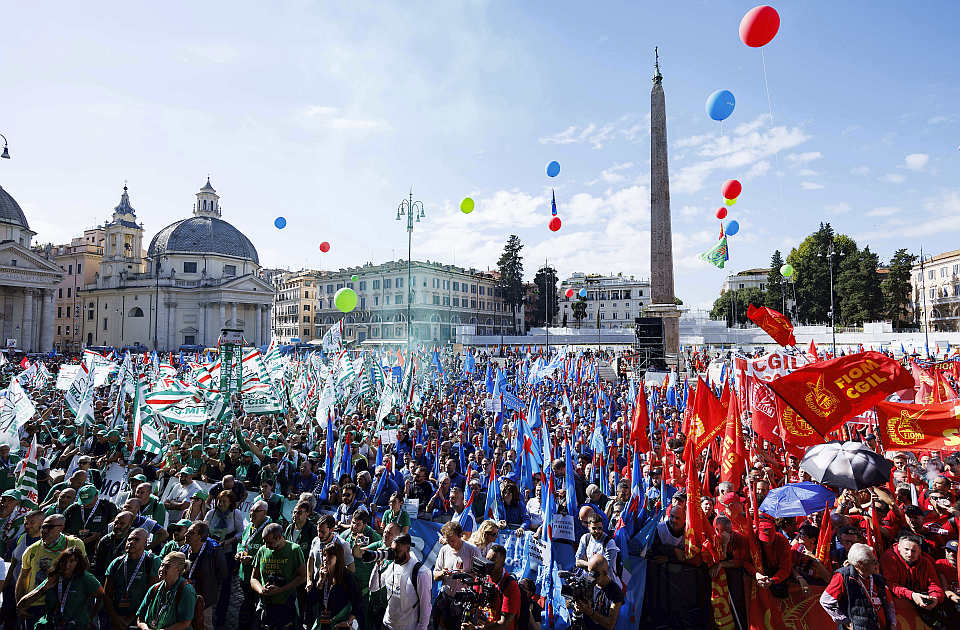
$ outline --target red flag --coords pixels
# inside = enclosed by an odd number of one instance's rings
[[[700,451],[690,450],[683,455],[687,474],[686,487],[687,496],[686,507],[686,530],[684,540],[688,557],[693,557],[701,552],[705,540],[704,533],[703,511],[700,506],[701,492],[700,481],[698,477],[698,469],[696,463]]]
[[[649,441],[648,433],[649,421],[647,403],[643,381],[641,381],[638,391],[634,406],[631,423],[631,428],[629,438],[629,442],[637,451],[644,452],[650,452],[652,448]]]
[[[832,524],[830,517],[830,508],[828,501],[821,521],[817,547],[816,552],[816,557],[829,571],[832,567],[830,555],[833,537]]]
[[[697,390],[696,402],[697,406],[690,424],[690,435],[693,439],[693,445],[697,452],[704,451],[711,440],[717,436],[724,427],[726,418],[721,402],[712,391],[707,383],[699,379]]]
[[[739,490],[742,475],[745,470],[746,449],[743,438],[741,415],[737,398],[732,396],[729,406],[725,428],[725,433],[721,447],[721,471],[720,480],[730,482]]]
[[[793,326],[787,318],[781,313],[768,307],[756,307],[751,304],[748,308],[747,313],[747,317],[771,336],[776,342],[782,346],[796,346],[796,341],[793,332]]]
[[[911,360],[910,365],[915,383],[918,386],[918,390],[914,400],[918,403],[928,403],[932,402],[932,395],[934,383],[933,377],[924,369],[918,365],[915,361]]]
[[[817,348],[813,339],[811,339],[809,348],[808,353],[812,356],[814,361],[819,361],[820,359],[819,354],[818,356]]]
[[[822,436],[837,428],[845,421],[863,412],[896,391],[909,387],[913,384],[913,378],[895,360],[877,352],[865,352],[837,358],[804,367],[773,380],[769,385],[779,397],[788,404]]]
[[[780,440],[776,395],[765,383],[758,379],[752,378],[750,384],[750,406],[752,410],[752,418],[751,423],[754,430],[762,437],[768,441],[775,442]]]
[[[960,421],[956,402],[951,402],[925,405],[898,403],[882,401],[876,404],[878,424],[878,437],[884,449],[902,451],[954,450],[960,445]]]

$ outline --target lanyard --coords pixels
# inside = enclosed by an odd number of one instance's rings
[[[323,605],[324,611],[329,611],[329,606],[328,606],[330,594],[332,588],[332,584],[325,580],[324,589],[323,601]]]
[[[193,574],[196,569],[203,554],[207,545],[207,541],[204,541],[196,557],[191,564],[191,568],[188,575],[187,579],[192,582],[192,578]]]
[[[63,588],[63,579],[62,577],[58,579],[57,587],[58,589],[58,596],[60,607],[60,611],[61,617],[64,613],[66,602],[69,596],[70,589],[72,585],[72,578],[68,581],[65,591]]]
[[[871,573],[869,580],[869,590],[866,584],[860,579],[859,574],[856,578],[858,582],[861,587],[865,592],[868,598],[873,598],[874,579]]]
[[[243,551],[247,551],[252,543],[252,542],[263,530],[271,521],[271,520],[268,516],[263,523],[247,538],[244,539],[241,544]],[[253,528],[252,524],[248,527]],[[248,534],[251,530],[248,530]]]
[[[144,551],[141,556],[132,576],[130,576],[124,591],[125,593],[129,593],[132,584],[143,563],[148,552]],[[124,576],[126,577],[129,575],[128,570],[128,565],[129,555],[124,560]]]
[[[100,496],[98,495],[96,500],[89,514],[85,519],[82,529],[86,529],[87,525],[94,514],[99,504]]]

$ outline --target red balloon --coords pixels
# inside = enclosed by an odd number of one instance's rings
[[[572,289],[567,289],[565,293],[565,295],[568,299],[572,298],[574,294],[574,290]]]
[[[554,232],[558,231],[561,227],[561,219],[555,216],[551,220],[549,224],[549,229]]]
[[[717,209],[716,213],[716,217],[720,220],[726,218],[727,214],[727,208],[725,207],[721,207]]]
[[[735,180],[727,180],[722,186],[722,195],[724,199],[734,199],[738,198],[742,191],[742,187],[739,181]]]
[[[319,245],[319,249],[323,252],[325,253],[329,251],[330,250],[330,246],[329,242],[324,241]]]
[[[773,7],[765,5],[755,7],[746,13],[740,22],[739,33],[740,37],[744,44],[750,47],[761,47],[767,44],[777,35],[780,24],[780,17],[778,13]]]

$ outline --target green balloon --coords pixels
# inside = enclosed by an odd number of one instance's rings
[[[788,263],[780,267],[780,272],[783,277],[788,278],[794,274],[794,270],[793,266]]]
[[[460,205],[460,209],[464,214],[468,214],[472,212],[475,207],[475,201],[471,198],[467,197],[462,200]]]
[[[358,297],[355,291],[349,288],[342,288],[336,292],[334,299],[334,303],[337,309],[344,313],[348,313],[356,308],[358,301]]]
[[[356,282],[357,280],[358,282],[359,276],[355,274],[351,276],[351,281]]]

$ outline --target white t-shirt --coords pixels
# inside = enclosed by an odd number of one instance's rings
[[[385,587],[387,591],[387,607],[383,623],[388,630],[426,630],[432,612],[431,591],[431,575],[428,567],[422,565],[419,571],[416,586],[413,582],[412,572],[419,560],[412,551],[409,560],[402,566],[390,561],[383,572],[374,569],[371,574],[369,586],[371,592]],[[419,592],[419,609],[417,605],[417,592]]]
[[[456,552],[449,544],[444,544],[439,551],[435,565],[435,570],[448,569],[458,572],[469,572],[472,567],[473,558],[480,555],[479,549],[475,545],[463,540],[460,550]],[[461,580],[444,578],[441,590],[449,593],[458,591],[466,588]]]
[[[170,492],[167,499],[178,503],[185,502],[189,502],[192,496],[203,489],[195,480],[186,486],[181,485]],[[168,510],[168,522],[172,523],[181,519],[184,512],[183,510]]]
[[[312,557],[314,561],[314,570],[318,572],[323,560],[323,550],[330,541],[323,541],[318,538],[314,538],[311,544],[308,557]],[[347,567],[355,562],[351,547],[339,535],[334,533],[332,542],[335,542],[343,548],[344,562]]]

